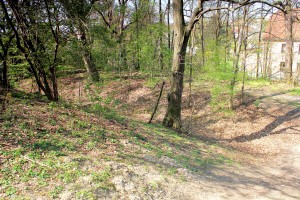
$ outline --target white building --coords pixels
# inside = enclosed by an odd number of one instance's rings
[[[259,68],[257,71],[257,54],[250,55],[248,62],[248,66],[247,70],[251,76],[256,76],[257,72],[259,77],[265,75],[273,79],[284,79],[285,63],[286,41],[286,22],[285,17],[281,11],[277,11],[277,12],[273,14],[268,21],[264,32],[262,36],[262,48],[260,51],[260,61],[258,67]],[[293,13],[293,74],[296,75],[300,70],[300,9],[295,9]]]

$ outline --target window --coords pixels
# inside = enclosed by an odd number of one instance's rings
[[[280,62],[280,71],[285,71],[285,62]]]
[[[285,53],[286,49],[286,44],[284,42],[281,47],[281,53]]]

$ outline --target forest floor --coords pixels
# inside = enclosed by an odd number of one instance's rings
[[[70,77],[61,79],[60,92],[62,99],[59,103],[53,103],[30,93],[36,90],[28,80],[20,84],[21,91],[13,91],[7,96],[8,104],[5,113],[0,116],[0,165],[1,169],[0,184],[0,199],[174,199],[300,199],[300,90],[283,84],[274,84],[250,82],[246,85],[245,103],[241,105],[236,101],[235,111],[215,109],[211,104],[210,84],[194,84],[192,91],[192,106],[188,106],[188,86],[185,90],[183,106],[183,133],[177,133],[160,125],[167,105],[166,92],[169,86],[166,85],[155,119],[152,124],[147,124],[160,90],[160,84],[138,78],[119,81],[109,77],[104,80],[104,84],[89,85],[81,74]]]

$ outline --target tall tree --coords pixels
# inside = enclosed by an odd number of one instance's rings
[[[193,11],[191,16],[189,22],[186,23],[184,17],[184,7],[183,0],[173,0],[173,7],[174,29],[174,48],[172,66],[171,88],[168,94],[168,104],[167,111],[164,118],[163,123],[165,126],[174,128],[175,129],[181,129],[182,125],[181,116],[182,96],[183,88],[183,81],[185,65],[185,58],[188,41],[190,37],[191,32],[196,24],[204,13],[215,10],[225,9],[221,7],[209,7],[204,10],[203,4],[206,2],[213,2],[210,0],[198,0],[197,5]],[[262,2],[272,6],[275,6],[281,9],[283,8],[277,6],[281,2],[277,2],[273,4],[268,1],[250,0],[238,1],[240,0],[223,0],[224,2],[240,4],[242,6],[259,2]]]
[[[15,36],[12,30],[6,20],[3,12],[1,12],[0,15],[1,22],[0,23],[0,57],[1,61],[0,70],[0,83],[4,89],[9,87],[8,74],[8,57],[9,49],[11,48],[13,39]]]
[[[198,5],[192,13],[190,21],[186,24],[184,18],[183,4],[183,0],[173,0],[173,7],[174,29],[174,46],[172,66],[172,73],[171,86],[170,90],[168,94],[168,106],[166,114],[163,121],[163,124],[168,127],[172,127],[176,129],[181,129],[182,125],[181,118],[182,95],[183,89],[183,78],[185,65],[185,61],[186,51],[190,35],[196,23],[200,18],[203,13],[203,4],[205,0],[198,1]]]
[[[160,32],[159,37],[159,64],[162,71],[163,69],[163,64],[164,66],[163,59],[163,33],[162,29],[163,25],[163,19],[162,6],[162,2],[163,1],[159,0],[159,21],[160,27],[159,34]]]
[[[30,0],[17,1],[11,0],[5,1],[1,0],[0,3],[6,19],[14,33],[16,40],[17,48],[22,52],[30,67],[30,70],[34,75],[37,85],[45,94],[49,100],[57,101],[59,97],[58,92],[56,73],[56,68],[58,64],[58,48],[60,44],[60,31],[56,7],[54,1],[40,0]]]
[[[80,43],[82,58],[89,77],[93,81],[99,81],[99,75],[94,62],[93,61],[91,52],[93,43],[93,38],[89,29],[89,21],[91,13],[92,8],[96,0],[59,0],[63,7],[71,23],[70,24],[69,28],[74,28],[73,32],[77,37]]]
[[[285,71],[285,75],[288,82],[291,82],[293,77],[293,67],[292,69],[293,63],[293,16],[292,1],[290,0],[286,0],[284,16],[285,17],[286,37],[286,43],[285,62],[285,66],[286,64]]]
[[[126,24],[127,18],[126,19],[128,8],[128,1],[130,0],[119,0],[115,2],[116,1],[110,0],[106,0],[97,4],[96,9],[104,23],[104,25],[109,32],[111,33],[111,37],[115,39],[118,46],[118,57],[119,55],[121,61],[119,65],[119,68],[127,66],[127,57],[125,39],[125,30],[129,28],[132,23],[130,23]]]

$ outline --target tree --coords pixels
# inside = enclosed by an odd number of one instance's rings
[[[104,23],[104,27],[108,30],[107,31],[111,33],[111,37],[116,40],[117,45],[118,47],[118,51],[116,56],[120,57],[119,68],[119,72],[121,68],[122,67],[126,67],[127,65],[127,56],[125,40],[125,30],[129,28],[131,24],[132,23],[125,24],[125,21],[128,21],[127,17],[128,13],[127,14],[128,7],[127,2],[128,4],[128,0],[119,0],[115,2],[116,1],[110,0],[105,0],[98,4],[97,3],[96,9],[99,14],[100,14],[101,18]]]
[[[9,87],[8,74],[8,63],[7,65],[9,49],[11,48],[13,39],[14,39],[15,35],[14,35],[12,30],[7,22],[2,12],[0,18],[1,19],[0,30],[0,44],[1,48],[0,51],[0,57],[2,61],[1,65],[0,66],[0,83],[4,89]]]
[[[292,4],[291,0],[286,0],[286,4],[284,6],[284,12],[286,32],[286,43],[285,62],[286,67],[285,71],[285,75],[288,82],[291,82],[293,77],[293,67],[292,69],[293,63],[293,13]]]
[[[23,54],[30,67],[30,71],[34,76],[38,87],[42,90],[49,100],[57,101],[59,97],[58,92],[56,73],[56,68],[58,64],[58,50],[60,43],[60,32],[57,9],[54,1],[42,0],[38,0],[30,1],[26,0],[22,1],[17,1],[9,0],[5,2],[2,0],[0,2],[3,13],[15,36],[17,47]]]
[[[96,82],[99,81],[99,75],[94,62],[93,61],[91,51],[93,43],[93,37],[89,29],[89,21],[91,13],[92,8],[96,0],[58,0],[63,6],[65,12],[70,21],[69,27],[72,31],[78,39],[80,43],[82,58],[89,77],[91,80]]]
[[[167,111],[164,118],[163,123],[166,127],[171,127],[175,129],[181,129],[182,125],[181,118],[182,94],[183,90],[183,81],[185,65],[185,58],[187,45],[190,37],[191,32],[196,24],[201,18],[203,14],[214,10],[225,9],[227,7],[209,7],[204,9],[204,2],[213,2],[210,0],[198,0],[196,8],[194,9],[190,18],[189,22],[186,23],[184,17],[184,7],[183,0],[173,0],[173,6],[174,28],[174,48],[172,66],[171,88],[168,94],[168,104]],[[239,4],[241,6],[243,6],[260,2],[264,3],[271,6],[274,6],[282,10],[281,4],[283,3],[279,2],[272,3],[268,1],[250,0],[238,1],[240,0],[223,0],[223,2]]]

